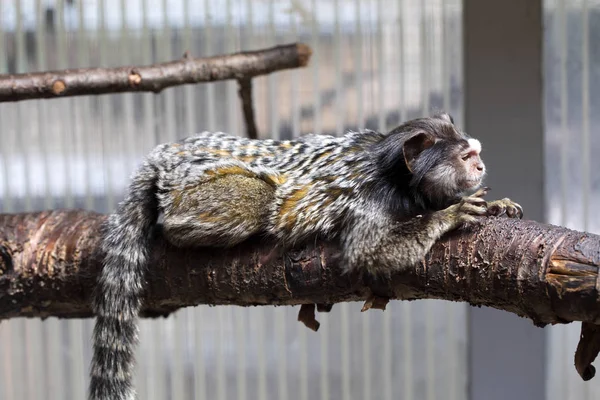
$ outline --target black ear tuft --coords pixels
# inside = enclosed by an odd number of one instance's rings
[[[443,120],[452,124],[454,124],[454,120],[452,116],[450,114],[443,112],[442,112],[433,116],[433,118],[439,119]]]
[[[420,132],[406,141],[403,146],[403,152],[406,164],[410,172],[414,172],[412,167],[414,162],[421,152],[431,147],[435,143],[435,139],[430,135],[424,132]]]

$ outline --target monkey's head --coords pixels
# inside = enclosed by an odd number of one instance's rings
[[[415,119],[407,122],[391,131],[381,144],[380,167],[387,170],[387,175],[395,177],[400,185],[407,184],[412,191],[425,199],[429,204],[442,204],[461,195],[475,190],[481,186],[485,172],[485,166],[480,156],[481,148],[480,142],[457,129],[451,116],[443,112],[432,117]]]

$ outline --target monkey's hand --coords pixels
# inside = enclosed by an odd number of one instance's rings
[[[521,219],[523,216],[523,209],[518,203],[514,202],[508,198],[504,198],[504,199],[492,201],[487,202],[487,216],[500,216],[505,215],[510,218],[517,218]]]
[[[476,223],[478,221],[477,217],[489,215],[488,207],[486,202],[482,197],[486,194],[489,189],[487,188],[482,188],[472,195],[463,197],[459,202],[450,206],[445,209],[435,212],[434,216],[442,222],[442,234],[455,228]]]

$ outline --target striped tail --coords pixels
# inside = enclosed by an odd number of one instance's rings
[[[158,217],[158,204],[156,196],[156,172],[150,164],[145,163],[134,176],[127,197],[119,206],[118,212],[110,216],[104,227],[102,250],[105,255],[103,267],[99,277],[93,303],[96,319],[93,335],[93,355],[90,374],[89,400],[134,400],[136,396],[132,381],[135,362],[134,355],[138,341],[138,332],[137,321],[143,299],[151,236]]]

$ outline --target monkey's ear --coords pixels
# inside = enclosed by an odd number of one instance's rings
[[[454,124],[454,120],[452,116],[450,114],[443,112],[441,113],[439,113],[433,116],[433,118],[435,118],[443,120],[452,124]]]
[[[406,141],[403,146],[403,152],[406,165],[411,173],[413,170],[413,165],[415,161],[421,152],[431,147],[435,142],[434,138],[428,134],[424,132],[420,132]]]

